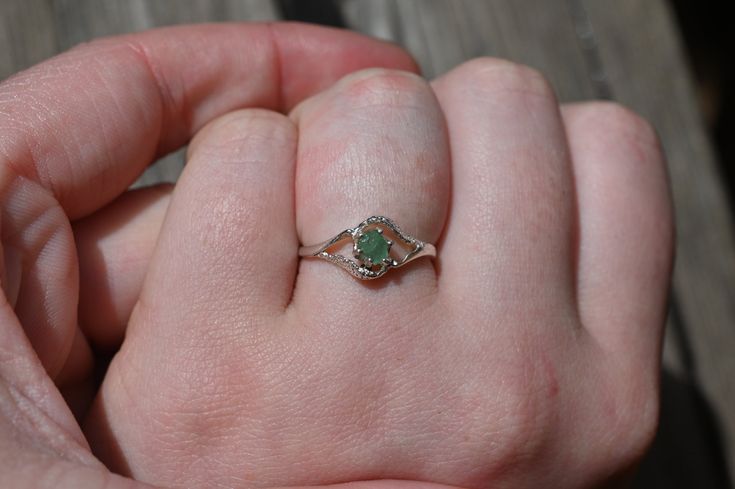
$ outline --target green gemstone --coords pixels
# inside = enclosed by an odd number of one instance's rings
[[[370,259],[372,263],[377,264],[389,257],[389,246],[387,241],[378,230],[374,229],[363,234],[358,240],[358,247],[360,251],[359,259],[364,262]]]

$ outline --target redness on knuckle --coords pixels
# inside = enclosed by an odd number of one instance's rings
[[[622,146],[624,150],[633,155],[636,161],[641,164],[650,161],[663,165],[663,156],[660,141],[655,129],[651,123],[627,107],[615,102],[600,101],[585,104],[581,116],[578,121],[579,126],[585,130],[604,134],[610,144]]]
[[[503,377],[495,382],[499,386],[490,393],[477,393],[473,396],[464,400],[462,404],[467,409],[478,405],[463,417],[473,421],[467,425],[468,441],[477,453],[484,454],[478,462],[483,464],[484,470],[476,475],[479,479],[468,482],[479,483],[484,481],[502,479],[511,474],[518,468],[537,459],[541,454],[553,427],[551,421],[556,415],[556,388],[547,386],[549,374],[547,366],[538,364],[527,357],[526,359],[518,359],[505,364]]]
[[[540,98],[556,101],[554,90],[544,76],[538,71],[530,67],[501,59],[484,57],[471,60],[460,66],[453,75],[457,77],[454,85],[463,90],[469,90],[483,97],[491,96],[496,97],[498,93],[503,94],[508,103],[514,103],[519,100],[523,101],[529,98]]]
[[[191,143],[188,158],[192,158],[201,156],[217,158],[221,162],[253,161],[253,158],[244,158],[244,154],[269,154],[274,152],[273,148],[295,148],[297,136],[295,126],[292,121],[282,114],[262,109],[249,109],[231,113],[214,121],[204,128],[198,136]]]
[[[202,158],[216,161],[218,165],[233,163],[238,165],[251,164],[270,164],[274,162],[289,163],[290,158],[283,156],[284,152],[295,153],[297,136],[294,124],[283,115],[263,110],[247,110],[226,116],[213,122],[200,133],[191,143],[187,156],[188,160]]]
[[[430,91],[427,82],[417,75],[411,73],[394,70],[382,69],[370,69],[355,74],[344,79],[341,85],[342,96],[354,105],[361,106],[369,105],[402,106],[408,105],[414,100],[423,100]]]

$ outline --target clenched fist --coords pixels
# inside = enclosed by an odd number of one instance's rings
[[[83,426],[93,454],[115,472],[166,487],[245,487],[310,486],[359,481],[371,488],[412,489],[415,481],[473,488],[587,487],[616,480],[641,456],[656,429],[661,332],[672,253],[672,220],[663,159],[652,128],[627,110],[605,102],[560,107],[546,81],[531,69],[495,59],[473,59],[430,83],[412,73],[412,62],[396,49],[349,35],[301,26],[202,27],[99,43],[56,60],[52,76],[41,68],[3,86],[5,95],[30,84],[43,94],[81,63],[101,63],[82,98],[97,112],[66,114],[66,133],[49,133],[48,124],[31,133],[45,149],[51,134],[75,138],[62,158],[41,160],[35,145],[35,166],[13,159],[5,171],[23,175],[33,193],[4,192],[3,245],[7,242],[5,214],[24,207],[23,194],[51,202],[62,243],[70,244],[72,222],[79,258],[67,248],[59,290],[20,285],[15,308],[29,338],[62,390],[89,371],[85,346],[119,347]],[[409,234],[437,246],[437,259],[422,258],[371,282],[361,282],[325,260],[298,258],[299,245],[321,242],[373,215],[388,215]],[[50,383],[35,366],[35,377],[23,385],[46,389],[30,402],[78,446],[71,450],[47,434],[28,435],[42,446],[54,446],[77,470],[102,471]],[[184,172],[176,185],[121,193],[156,154],[172,150],[194,134]],[[68,305],[78,269],[80,276],[79,333],[72,310],[60,315],[38,307],[39,294]],[[67,326],[54,336],[29,326],[38,317]],[[10,311],[7,307],[2,328],[21,337]],[[246,39],[238,55],[224,41],[227,36]],[[190,41],[194,32],[214,51],[205,53]],[[21,244],[12,242],[15,255],[29,256]],[[26,348],[17,347],[27,364],[34,364]],[[36,252],[36,270],[50,265]],[[103,64],[119,58],[119,72]],[[29,277],[28,257],[20,275]],[[378,63],[385,67],[355,71]]]

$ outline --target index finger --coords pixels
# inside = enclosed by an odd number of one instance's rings
[[[204,124],[222,114],[239,108],[258,107],[286,111],[301,100],[326,87],[348,72],[374,65],[416,71],[416,63],[399,47],[346,31],[293,23],[267,24],[215,24],[164,28],[147,32],[99,40],[81,46],[15,76],[0,85],[0,162],[18,175],[38,182],[53,193],[71,220],[90,213],[123,192],[155,157],[171,151],[182,145]]]

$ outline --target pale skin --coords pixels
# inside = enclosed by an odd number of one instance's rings
[[[622,482],[651,441],[657,421],[660,349],[672,255],[672,215],[662,152],[651,126],[625,108],[601,102],[560,106],[547,82],[534,70],[498,59],[474,59],[429,82],[416,75],[415,63],[401,49],[352,34],[299,25],[191,27],[151,32],[88,44],[12,78],[0,86],[0,183],[4,297],[0,311],[0,487],[270,487],[342,484],[361,489],[591,487]],[[423,258],[368,284],[327,262],[297,258],[299,244],[318,243],[376,213],[390,217],[412,236],[437,244],[438,260]],[[155,158],[189,142],[186,168],[177,185],[126,192],[126,188]],[[118,351],[88,412],[92,360],[91,347]]]

